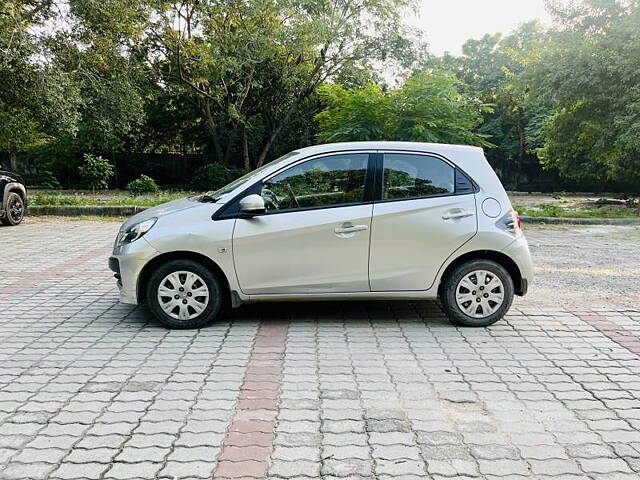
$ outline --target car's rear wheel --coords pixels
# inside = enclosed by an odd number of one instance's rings
[[[212,272],[201,264],[191,260],[173,260],[164,264],[154,271],[149,280],[146,293],[147,303],[154,316],[164,325],[170,328],[184,329],[201,327],[213,321],[219,313],[222,305],[223,290],[219,280]]]
[[[514,293],[513,281],[509,273],[502,265],[490,260],[472,260],[457,267],[445,278],[441,292],[441,302],[446,314],[453,323],[464,326],[477,327],[488,326],[503,318],[512,304]]]
[[[22,198],[19,194],[14,192],[10,192],[7,199],[5,215],[2,219],[2,223],[6,225],[13,226],[17,225],[23,221],[24,215],[24,202]]]

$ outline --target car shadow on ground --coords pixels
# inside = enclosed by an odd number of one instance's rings
[[[288,321],[292,323],[323,322],[335,322],[356,323],[365,321],[372,322],[418,321],[427,323],[431,325],[440,324],[450,324],[437,301],[396,301],[380,300],[378,301],[338,301],[316,302],[272,302],[245,304],[237,308],[225,307],[219,316],[214,322],[202,328],[211,328],[217,324],[230,322],[237,323],[261,321]],[[135,307],[131,307],[131,313],[127,316],[130,320],[138,322],[148,322],[149,327],[165,328],[153,316],[145,303]]]

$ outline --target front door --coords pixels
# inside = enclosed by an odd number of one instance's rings
[[[383,158],[381,193],[373,211],[370,256],[370,279],[372,291],[417,291],[430,289],[441,266],[451,254],[475,235],[477,230],[475,195],[471,193],[463,194],[456,192],[456,169],[440,158],[427,155],[396,153],[386,153]]]
[[[364,197],[369,159],[369,153],[344,153],[317,157],[297,164],[263,182],[260,192],[264,199],[267,209],[266,213],[252,218],[237,218],[233,235],[233,256],[239,284],[244,293],[253,295],[270,294],[340,293],[369,291],[368,275],[369,239],[373,204]]]

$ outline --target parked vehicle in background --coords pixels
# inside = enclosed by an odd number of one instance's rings
[[[199,327],[215,319],[226,300],[236,307],[244,302],[355,299],[439,299],[451,321],[464,326],[487,326],[502,318],[511,306],[513,295],[524,295],[534,275],[531,257],[519,220],[502,185],[484,157],[483,150],[477,147],[397,142],[358,142],[315,146],[294,151],[238,179],[217,191],[160,205],[135,215],[121,226],[109,263],[117,278],[121,301],[134,304],[146,300],[152,313],[165,325],[177,328]]]
[[[6,171],[0,170],[0,222],[5,225],[18,225],[23,220],[27,203],[27,195],[26,188],[22,179],[19,175]]]

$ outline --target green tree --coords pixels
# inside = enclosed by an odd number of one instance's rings
[[[535,171],[538,164],[537,149],[541,147],[541,130],[544,123],[551,114],[551,105],[540,95],[533,93],[534,80],[530,74],[550,44],[549,34],[537,20],[522,25],[506,38],[503,34],[486,35],[478,40],[471,39],[464,44],[462,56],[446,55],[431,62],[436,66],[453,71],[462,83],[462,91],[477,97],[494,108],[484,110],[480,132],[487,135],[494,146],[486,150],[489,161],[501,174],[505,182],[514,184],[516,188],[523,182],[527,165]]]
[[[637,65],[640,60],[640,5],[638,1],[587,0],[561,9],[556,3],[554,11],[565,28],[556,34],[556,47],[548,53],[537,69],[538,90],[549,98],[556,106],[554,113],[544,130],[544,146],[539,153],[546,167],[558,169],[563,176],[580,181],[597,182],[615,181],[637,186],[640,176],[640,70]]]
[[[318,139],[322,142],[361,141],[381,140],[386,139],[393,133],[389,131],[388,121],[391,110],[391,96],[385,93],[379,85],[371,84],[361,88],[347,89],[340,85],[332,84],[325,84],[319,90],[319,97],[327,108],[315,116],[319,126]]]
[[[64,31],[59,34],[62,43],[56,52],[59,64],[72,75],[79,89],[81,101],[79,111],[81,116],[74,142],[79,151],[88,150],[106,152],[122,148],[143,124],[145,117],[145,96],[150,97],[156,80],[141,51],[145,26],[148,14],[141,3],[128,0],[73,0],[70,4],[70,15],[65,19],[74,27],[69,31]]]
[[[150,40],[157,50],[155,65],[168,83],[190,90],[195,96],[217,160],[227,163],[234,148],[241,150],[245,169],[263,164],[277,139],[307,103],[320,84],[347,71],[362,73],[371,59],[404,59],[404,66],[409,66],[418,54],[401,23],[401,9],[411,4],[413,0],[363,0],[346,2],[342,0],[296,0],[285,2],[271,0],[162,2],[154,4],[155,12]]]
[[[74,84],[72,78],[59,68],[55,61],[43,61],[53,56],[54,41],[53,36],[43,26],[54,14],[54,1],[18,0],[0,2],[0,149],[10,152],[13,160],[21,152],[31,147],[48,141],[65,132],[74,132],[77,121],[78,90]]]
[[[319,126],[319,140],[327,142],[370,140],[391,140],[488,145],[485,137],[475,131],[481,119],[481,113],[487,107],[474,98],[458,92],[459,83],[455,76],[445,72],[426,70],[410,77],[399,89],[384,91],[377,84],[348,90],[339,85],[327,84],[320,89],[319,95],[328,108],[316,115]]]

